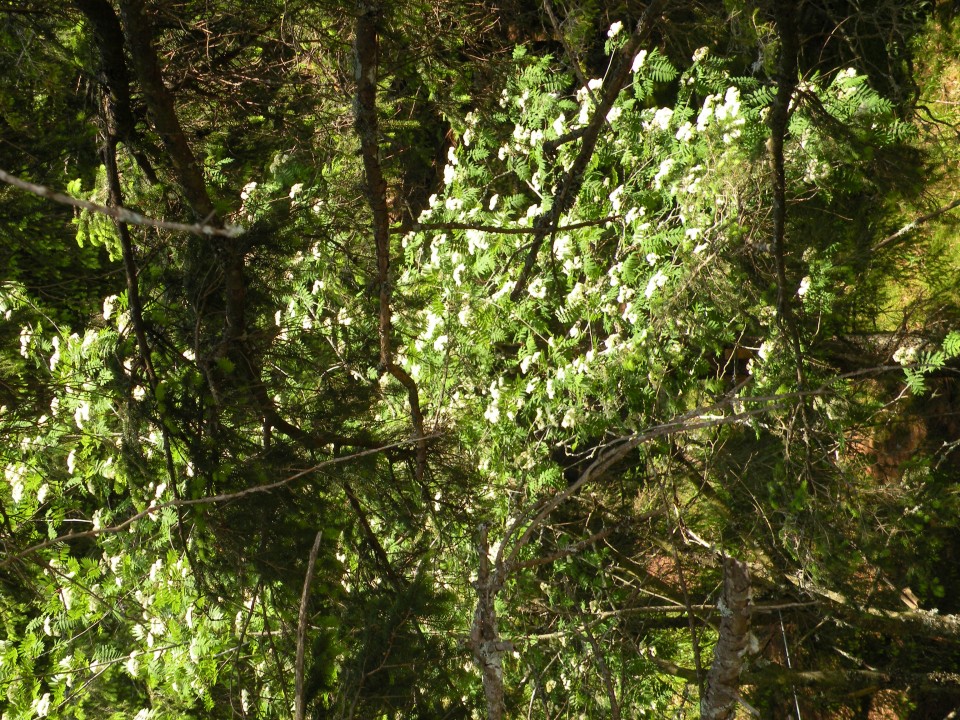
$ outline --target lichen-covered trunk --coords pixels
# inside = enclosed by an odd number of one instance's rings
[[[724,576],[723,592],[719,606],[722,616],[719,629],[719,637],[714,653],[714,659],[707,677],[705,690],[701,702],[701,720],[727,720],[733,717],[739,695],[740,676],[750,628],[750,601],[751,597],[749,572],[746,564],[726,555],[723,560]]]
[[[491,572],[487,534],[487,527],[481,526],[479,536],[478,547],[479,561],[477,579],[475,585],[477,592],[477,604],[469,639],[469,644],[481,673],[486,701],[488,720],[502,720],[505,716],[504,688],[502,658],[502,653],[510,647],[501,640],[497,626],[495,599],[501,585],[499,572]]]

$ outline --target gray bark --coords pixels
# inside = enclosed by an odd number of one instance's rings
[[[718,606],[722,616],[720,623],[718,643],[714,651],[714,659],[707,677],[705,691],[701,700],[701,719],[706,720],[728,720],[734,716],[739,694],[740,675],[743,665],[743,657],[747,649],[751,614],[750,605],[751,597],[749,572],[746,564],[726,555],[723,560],[724,574],[723,594]]]

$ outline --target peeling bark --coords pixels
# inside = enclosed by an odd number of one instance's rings
[[[719,630],[719,639],[714,651],[714,659],[706,680],[706,687],[701,700],[701,719],[706,720],[728,720],[734,717],[739,695],[740,674],[743,666],[743,656],[747,648],[750,625],[750,602],[751,598],[750,579],[747,564],[726,555],[723,560],[724,574],[723,593],[718,606],[722,615]]]

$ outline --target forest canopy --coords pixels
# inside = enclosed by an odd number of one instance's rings
[[[338,3],[312,0],[0,0],[0,463],[0,712],[3,718],[509,718],[951,717],[960,710],[960,454],[960,246],[957,241],[960,26],[953,2],[766,1],[501,0]]]

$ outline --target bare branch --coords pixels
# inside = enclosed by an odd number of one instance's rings
[[[898,230],[877,243],[871,248],[871,252],[875,252],[892,243],[922,225],[960,206],[960,197],[951,202],[927,214],[921,216],[908,223]]]
[[[178,232],[184,232],[204,236],[218,236],[228,238],[238,237],[245,232],[245,228],[238,225],[228,225],[223,227],[207,224],[189,224],[152,218],[121,206],[111,207],[72,197],[45,186],[23,180],[0,169],[0,180],[20,189],[46,199],[65,205],[111,217],[116,221],[134,225],[151,227]]]

